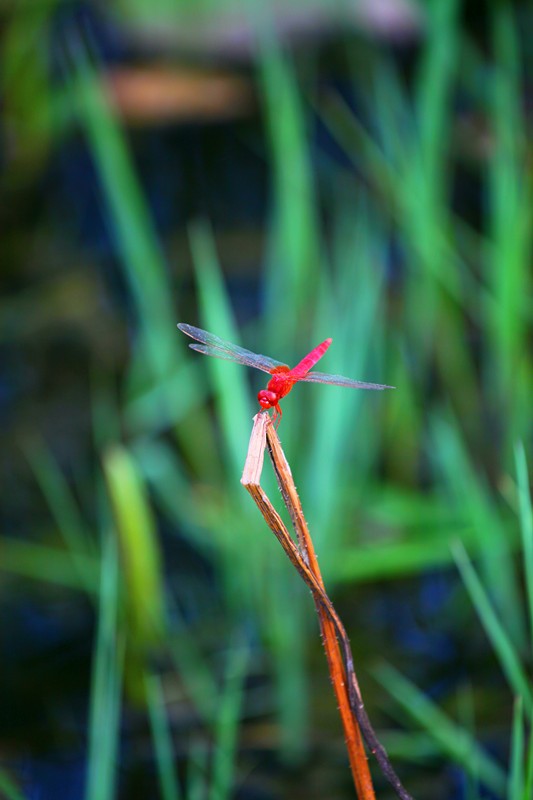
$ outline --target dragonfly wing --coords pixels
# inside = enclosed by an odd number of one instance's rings
[[[320,383],[361,389],[382,390],[396,388],[391,386],[353,380],[340,375],[336,375],[312,371],[299,380],[306,382]]]
[[[192,349],[204,354],[235,362],[259,369],[270,374],[281,367],[288,369],[286,365],[267,356],[257,354],[222,339],[202,329],[181,322],[177,327],[187,335],[201,343],[200,345],[195,343],[188,345]]]
[[[208,345],[204,345],[193,343],[188,346],[197,352],[244,365],[256,368],[271,374],[276,367],[270,364],[270,359],[250,352],[242,349],[238,352],[231,350],[226,350]],[[264,363],[261,359],[265,359]]]

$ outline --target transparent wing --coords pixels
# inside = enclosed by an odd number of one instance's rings
[[[353,380],[340,375],[329,374],[313,371],[311,371],[302,378],[299,379],[304,382],[311,382],[335,385],[361,389],[382,390],[396,388],[391,386]]]
[[[202,344],[193,343],[188,346],[192,349],[204,354],[231,361],[259,369],[270,374],[279,369],[288,370],[288,366],[267,356],[257,354],[222,339],[202,329],[181,322],[177,327],[184,333]]]

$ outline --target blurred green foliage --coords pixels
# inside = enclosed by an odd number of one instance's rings
[[[439,754],[459,764],[498,797],[529,798],[532,781],[530,668],[533,618],[533,532],[526,443],[530,443],[533,361],[530,351],[531,180],[522,76],[525,61],[511,4],[491,3],[488,57],[464,31],[458,2],[426,2],[421,46],[409,84],[385,46],[362,38],[340,44],[359,113],[331,83],[321,87],[311,53],[289,52],[268,23],[257,38],[253,75],[264,127],[271,193],[261,275],[262,313],[243,326],[238,323],[219,257],[217,237],[209,219],[193,220],[186,231],[198,303],[194,311],[186,299],[184,264],[170,263],[138,175],[129,131],[109,99],[96,44],[81,25],[76,37],[59,43],[64,81],[50,80],[51,27],[60,2],[23,3],[12,11],[4,36],[5,123],[18,144],[1,190],[30,192],[47,159],[75,129],[83,133],[99,183],[98,205],[111,232],[132,316],[126,323],[118,308],[116,328],[130,326],[121,363],[105,364],[105,346],[94,346],[89,412],[93,418],[83,491],[60,464],[54,440],[45,442],[31,424],[22,449],[49,508],[47,520],[19,540],[5,532],[0,542],[0,564],[4,572],[87,594],[96,616],[89,727],[87,800],[117,797],[116,767],[123,702],[146,706],[162,798],[231,795],[237,754],[236,738],[249,658],[233,634],[249,623],[260,632],[274,678],[282,751],[288,761],[306,750],[309,733],[308,648],[315,634],[310,602],[239,485],[255,403],[244,368],[191,353],[175,326],[178,321],[196,322],[222,337],[291,363],[328,335],[335,340],[322,369],[397,386],[396,391],[376,396],[327,387],[298,387],[285,401],[280,433],[312,529],[328,590],[349,586],[357,603],[362,584],[418,576],[430,569],[459,568],[446,609],[447,628],[475,624],[470,598],[502,671],[497,701],[472,729],[455,719],[453,696],[445,712],[388,665],[374,671],[388,693],[378,701],[393,718],[393,699],[404,708],[404,738],[389,736],[390,752],[422,764]],[[172,730],[163,683],[149,658],[163,654],[216,745],[212,764],[203,741],[190,746],[187,781],[176,774],[172,756]],[[165,561],[162,533],[175,532],[209,564],[224,601],[220,610],[193,574],[182,588],[183,573]],[[175,24],[187,3],[113,3],[113,20],[120,25]],[[508,715],[509,774],[484,750],[482,722],[502,724],[502,703]],[[481,220],[475,223],[456,193],[464,173],[475,172],[481,198]],[[8,297],[0,321],[0,336],[11,341],[24,336],[25,323],[13,323],[20,299]],[[188,622],[177,598],[182,590],[214,631]],[[350,637],[367,666],[376,662],[354,630]],[[318,157],[314,144],[317,127],[334,143]],[[68,280],[70,265],[59,263],[55,280]],[[2,775],[8,796],[20,796]],[[211,651],[224,653],[222,672]],[[251,3],[247,22],[259,12]]]

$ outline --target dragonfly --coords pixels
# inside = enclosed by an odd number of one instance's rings
[[[332,339],[328,338],[314,348],[292,369],[288,365],[267,356],[258,354],[226,341],[207,331],[185,323],[179,323],[177,327],[184,333],[195,340],[189,347],[198,352],[258,369],[271,375],[267,388],[259,391],[257,397],[260,407],[265,410],[274,409],[273,421],[278,424],[282,416],[282,410],[279,403],[292,389],[297,382],[321,383],[358,389],[381,390],[396,388],[386,385],[358,381],[339,375],[323,373],[311,370],[323,356],[332,343]]]

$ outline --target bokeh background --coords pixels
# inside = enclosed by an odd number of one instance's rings
[[[285,401],[280,433],[311,527],[328,590],[348,630],[367,710],[404,783],[416,798],[530,798],[533,788],[533,758],[528,736],[532,713],[533,533],[528,473],[531,439],[531,74],[533,15],[531,3],[392,0],[109,0],[21,0],[1,4],[1,213],[2,302],[0,310],[1,572],[0,795],[13,800],[353,798],[354,794],[311,599],[239,483],[263,374],[193,353],[175,324],[183,320],[292,365],[328,335],[334,342],[320,369],[398,387],[387,393],[358,392],[327,386],[299,385]],[[263,483],[275,502],[280,500],[267,463]],[[393,796],[373,765],[379,798]]]

